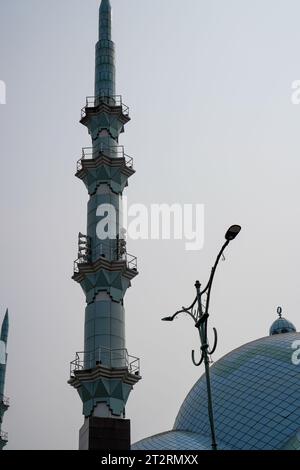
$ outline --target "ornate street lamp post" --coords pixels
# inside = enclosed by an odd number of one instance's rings
[[[208,283],[202,291],[200,281],[196,281],[195,285],[196,291],[196,297],[192,304],[188,308],[184,307],[172,316],[163,318],[162,321],[173,321],[176,317],[182,313],[186,313],[192,318],[199,333],[201,348],[201,355],[199,361],[196,360],[194,349],[192,352],[192,360],[195,366],[200,366],[204,361],[207,389],[208,409],[208,413],[211,431],[212,445],[212,450],[217,450],[217,445],[214,421],[212,394],[210,379],[210,356],[215,352],[217,345],[217,332],[215,328],[213,328],[214,334],[214,346],[210,349],[207,332],[208,327],[209,309],[211,290],[216,270],[220,260],[226,248],[232,240],[234,240],[241,230],[240,225],[232,225],[225,234],[225,241],[217,257],[210,276]],[[205,306],[203,306],[202,296],[206,293],[206,299]]]

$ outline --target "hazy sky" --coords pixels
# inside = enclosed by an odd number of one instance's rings
[[[111,0],[113,8],[113,34],[117,49],[117,90],[130,107],[132,120],[121,137],[127,153],[134,157],[137,173],[130,181],[127,193],[130,203],[205,203],[205,245],[201,252],[186,252],[183,241],[129,241],[129,251],[138,256],[140,273],[126,296],[127,346],[130,354],[141,357],[143,379],[130,395],[126,416],[131,417],[133,441],[171,428],[181,403],[203,370],[192,365],[190,351],[198,346],[197,332],[190,321],[184,318],[172,324],[164,324],[159,319],[194,299],[194,280],[206,281],[227,227],[233,223],[240,223],[244,230],[228,249],[225,262],[220,265],[212,295],[210,325],[218,328],[220,342],[214,359],[246,342],[267,335],[278,305],[282,305],[286,316],[299,327],[299,242],[300,106],[291,105],[291,83],[300,78],[299,46],[300,42],[300,4],[297,0]],[[79,286],[71,280],[78,231],[85,231],[87,192],[83,184],[74,177],[76,161],[80,158],[81,148],[91,144],[85,128],[78,123],[85,96],[93,94],[94,64],[94,46],[97,39],[99,0],[0,0],[0,79],[7,84],[7,105],[0,105],[1,156],[0,209],[1,232],[0,295],[1,320],[8,305],[10,312],[10,329],[6,392],[12,402],[2,427],[9,432],[9,449],[77,449],[78,431],[83,422],[81,400],[68,384],[69,364],[76,351],[82,351],[85,300]]]

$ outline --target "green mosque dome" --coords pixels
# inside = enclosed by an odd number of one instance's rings
[[[300,449],[300,394],[300,366],[293,361],[296,346],[300,343],[300,335],[289,321],[280,318],[272,325],[270,335],[243,345],[229,353],[214,363],[210,369],[218,450],[261,450]],[[133,446],[135,450],[211,450],[210,427],[207,410],[207,396],[205,375],[202,375],[188,394],[179,410],[173,429],[168,432],[144,439]]]

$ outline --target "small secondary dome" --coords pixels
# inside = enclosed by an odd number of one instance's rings
[[[286,319],[282,317],[282,308],[278,306],[277,312],[279,316],[279,318],[271,325],[269,333],[271,337],[273,335],[287,333],[296,332],[296,328],[295,327],[291,322]]]

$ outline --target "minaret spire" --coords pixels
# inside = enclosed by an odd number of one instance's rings
[[[110,1],[108,0],[102,0],[100,5],[99,20],[99,39],[106,39],[111,40],[111,36],[112,22],[111,14],[112,14]]]
[[[6,312],[2,325],[1,329],[0,340],[4,342],[5,344],[7,343],[9,326],[9,315],[8,310],[7,308]]]
[[[9,321],[8,310],[7,310],[2,324],[0,336],[0,451],[7,443],[8,438],[6,433],[2,431],[2,423],[4,414],[7,410],[9,405],[8,399],[4,396],[5,382],[6,371],[7,355],[7,346],[9,327]]]
[[[112,20],[111,22],[112,12],[110,2],[109,0],[102,0],[99,12],[99,40],[96,46],[96,56],[95,79],[95,97],[104,96],[115,96],[115,46],[112,40],[111,28]]]

